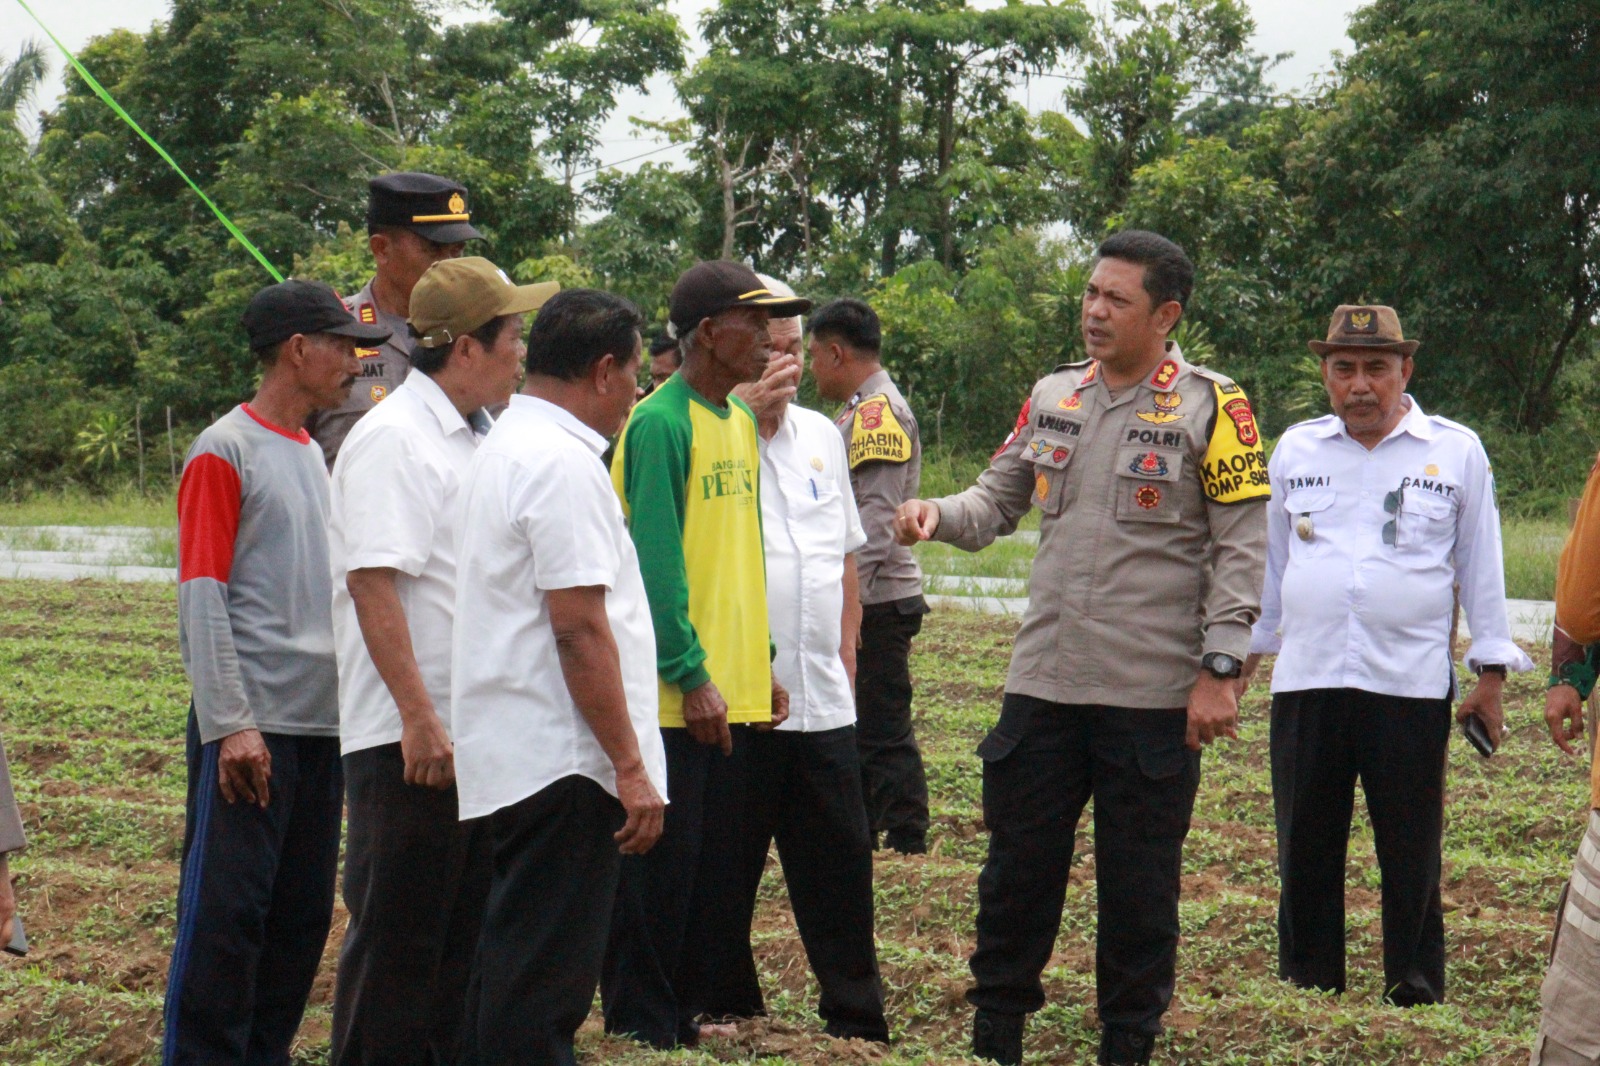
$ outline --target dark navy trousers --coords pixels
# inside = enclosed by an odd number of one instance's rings
[[[350,918],[342,946],[335,992],[330,1061],[331,1066],[453,1066],[462,1055],[468,991],[490,882],[491,842],[487,819],[460,820],[456,786],[441,790],[406,784],[400,742],[353,751],[344,757],[348,813],[343,895]]]
[[[1061,704],[1008,692],[998,725],[977,749],[983,764],[983,810],[990,837],[988,857],[978,881],[977,946],[970,965],[976,983],[966,997],[975,1007],[1019,1015],[1039,1010],[1046,1001],[1041,979],[1059,932],[1079,816],[1092,798],[1097,907],[1096,977],[1099,1014],[1107,1034],[1157,1035],[1174,990],[1182,852],[1200,776],[1200,755],[1185,747],[1187,717],[1184,709],[1143,709]]]
[[[191,708],[187,740],[188,791],[176,934],[167,987],[163,1060],[165,1066],[286,1066],[331,925],[341,824],[343,783],[338,738],[262,734],[271,755],[270,802],[265,810],[241,800],[228,804],[217,781],[221,741],[201,745],[196,718]]]
[[[725,939],[724,924],[738,917],[734,879],[742,822],[741,768],[749,758],[752,729],[737,724],[732,728],[733,754],[725,757],[719,748],[696,742],[683,727],[662,727],[669,791],[662,838],[648,854],[623,856],[601,985],[606,1032],[631,1037],[661,1049],[695,1045],[710,963],[707,947]]]
[[[1445,776],[1451,725],[1450,700],[1387,696],[1354,689],[1316,689],[1274,694],[1271,713],[1270,748],[1281,889],[1279,912],[1279,968],[1281,977],[1303,987],[1343,993],[1346,981],[1344,888],[1355,784],[1360,780],[1373,830],[1375,853],[1381,876],[1381,912],[1386,999],[1400,1007],[1443,1002],[1445,987],[1445,945],[1441,889],[1442,838]]]
[[[698,1011],[712,1018],[748,1018],[766,1014],[751,944],[752,919],[771,844],[775,843],[802,944],[820,986],[819,1012],[830,1036],[888,1042],[889,1036],[874,936],[873,845],[862,796],[855,726],[816,732],[750,731],[748,759],[733,768],[739,777],[739,834],[725,876],[730,888],[729,905],[714,931],[717,939],[706,944],[705,976]]]
[[[910,645],[920,631],[927,607],[921,596],[864,607],[860,647],[857,654],[857,742],[861,766],[862,785],[869,824],[875,837],[881,833],[883,847],[907,853],[925,853],[930,820],[926,773],[915,734],[912,710],[913,684],[909,668]]]

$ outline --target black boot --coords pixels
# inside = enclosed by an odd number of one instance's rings
[[[980,1008],[975,1013],[973,1025],[972,1048],[975,1057],[986,1059],[1004,1066],[1018,1066],[1022,1061],[1022,1040],[1025,1015],[998,1012]]]
[[[1133,1031],[1104,1028],[1102,1032],[1098,1062],[1104,1066],[1139,1066],[1150,1062],[1155,1042],[1155,1035]]]

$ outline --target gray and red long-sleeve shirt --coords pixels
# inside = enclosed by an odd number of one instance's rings
[[[272,426],[243,403],[203,431],[188,451],[179,490],[179,627],[182,658],[190,680],[202,743],[209,743],[248,728],[279,734],[337,737],[339,729],[337,676],[331,614],[332,593],[328,543],[329,481],[321,450],[304,430]]]

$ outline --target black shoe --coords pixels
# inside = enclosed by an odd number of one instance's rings
[[[1155,1042],[1155,1035],[1131,1031],[1106,1028],[1102,1030],[1098,1062],[1104,1066],[1139,1066],[1150,1062]]]
[[[927,853],[927,845],[925,836],[902,835],[890,831],[884,835],[884,847],[904,855],[922,855]]]
[[[1022,1061],[1022,1041],[1025,1015],[1003,1013],[980,1008],[975,1013],[973,1025],[972,1050],[975,1057],[986,1059],[1004,1066],[1018,1066]]]

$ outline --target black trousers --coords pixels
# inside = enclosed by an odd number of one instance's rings
[[[726,940],[724,928],[736,911],[733,871],[742,827],[742,763],[749,755],[752,730],[738,724],[731,729],[734,747],[732,757],[692,739],[685,728],[662,728],[670,790],[662,837],[649,853],[623,857],[601,985],[606,1031],[638,1039],[658,1048],[693,1045],[698,1040],[698,1018],[713,966],[706,946]]]
[[[1319,689],[1275,694],[1272,702],[1270,748],[1281,889],[1279,913],[1279,970],[1282,977],[1304,987],[1342,992],[1346,985],[1344,887],[1346,859],[1356,780],[1360,779],[1372,824],[1381,885],[1385,998],[1400,1006],[1442,1002],[1444,995],[1444,934],[1440,890],[1444,781],[1451,718],[1449,698],[1421,699],[1379,695],[1353,689]]]
[[[572,1038],[589,1013],[599,981],[621,859],[613,836],[626,821],[622,804],[590,778],[572,774],[519,802],[485,817],[492,840],[493,876],[479,944],[479,973],[470,998],[476,1033],[475,1062],[488,1066],[571,1066],[576,1063]]]
[[[459,821],[456,787],[440,790],[404,784],[404,757],[399,742],[356,751],[343,756],[348,818],[343,893],[350,920],[341,951],[335,993],[330,1062],[338,1066],[453,1066],[460,1054],[467,992],[489,885],[490,843],[486,820]]]
[[[975,984],[966,997],[977,1008],[1015,1014],[1037,1011],[1046,1001],[1040,977],[1051,956],[1061,919],[1078,818],[1092,797],[1098,909],[1096,967],[1099,1014],[1106,1029],[1156,1035],[1174,989],[1182,844],[1187,833],[1200,774],[1199,753],[1185,748],[1186,712],[1060,704],[1008,692],[998,724],[982,743],[984,818],[990,833],[989,855],[979,878],[978,944],[970,962]]]
[[[857,666],[857,740],[869,826],[875,836],[883,833],[885,846],[908,852],[924,852],[930,821],[926,776],[912,721],[913,688],[909,668],[910,642],[919,633],[927,606],[921,597],[864,606]]]
[[[202,745],[192,708],[188,721],[186,818],[175,939],[165,998],[163,1060],[166,1066],[286,1066],[331,925],[338,857],[343,789],[338,738],[262,734],[271,756],[270,802],[265,810],[241,799],[231,805],[223,798],[217,778],[221,740]]]
[[[748,1018],[766,1013],[750,943],[751,921],[770,845],[774,839],[801,940],[821,990],[819,1012],[830,1036],[887,1042],[888,1032],[874,937],[872,842],[863,802],[854,725],[821,732],[750,732],[748,758],[736,769],[743,785],[742,830],[734,865],[725,873],[733,890],[733,908],[717,931],[719,939],[711,945],[699,1012],[715,1018]]]

